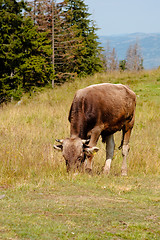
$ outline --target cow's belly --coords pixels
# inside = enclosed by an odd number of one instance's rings
[[[101,134],[102,138],[102,141],[105,142],[106,137],[113,134],[118,131],[121,131],[125,124],[125,121],[120,121],[120,122],[110,125],[112,124],[105,123],[98,125],[97,125],[89,131],[88,130],[87,137],[88,139],[93,138],[96,142],[96,138],[97,140]]]

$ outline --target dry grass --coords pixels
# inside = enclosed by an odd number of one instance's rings
[[[54,152],[52,146],[55,138],[63,138],[69,136],[69,130],[68,113],[74,94],[76,90],[92,84],[104,82],[120,83],[129,85],[137,94],[137,102],[136,121],[130,142],[131,150],[129,156],[129,175],[141,174],[160,174],[160,131],[159,127],[160,117],[160,80],[159,82],[160,70],[155,71],[151,71],[139,73],[123,73],[99,74],[83,79],[79,79],[72,83],[67,83],[60,87],[56,87],[54,90],[48,89],[36,94],[32,97],[24,96],[21,104],[11,103],[0,108],[0,143],[0,185],[9,185],[18,182],[28,180],[45,178],[49,176],[55,178],[58,176],[62,177],[66,175],[65,164],[60,153]],[[115,175],[119,174],[122,159],[120,151],[116,150],[120,142],[120,134],[116,134],[116,138],[117,146],[115,152],[115,156],[113,161],[111,174]],[[100,173],[105,160],[105,146],[99,142],[100,151],[96,156],[94,162],[94,173]]]

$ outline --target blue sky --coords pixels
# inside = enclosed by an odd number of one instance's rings
[[[85,4],[87,4],[89,8],[89,13],[92,13],[91,19],[95,20],[97,27],[102,28],[96,32],[101,36],[117,34],[133,33],[137,32],[150,33],[160,33],[160,0],[84,0]]]

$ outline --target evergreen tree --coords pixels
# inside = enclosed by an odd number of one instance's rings
[[[0,103],[7,100],[11,99],[11,97],[20,97],[23,91],[29,91],[36,86],[44,86],[44,85],[52,82],[54,72],[52,63],[54,62],[55,72],[61,82],[66,80],[66,75],[79,74],[77,75],[91,74],[101,70],[103,63],[101,59],[101,48],[99,47],[98,38],[95,32],[97,30],[93,22],[89,18],[88,8],[87,7],[82,0],[65,0],[58,4],[51,0],[34,0],[31,13],[27,8],[23,0],[0,0],[0,58],[1,62],[0,69]],[[52,52],[54,53],[52,58]]]
[[[90,14],[88,12],[88,8],[86,4],[85,4],[83,0],[68,0],[67,9],[67,11],[72,10],[71,26],[72,25],[74,25],[78,29],[77,36],[81,38],[82,44],[76,51],[75,58],[76,63],[75,70],[78,74],[79,75],[88,74],[92,74],[101,70],[102,70],[103,66],[101,58],[101,53],[102,49],[99,45],[98,38],[96,34],[97,27],[96,29],[94,22],[89,19]]]
[[[6,100],[11,97],[13,89],[17,88],[20,82],[20,79],[18,75],[18,70],[23,56],[22,51],[22,45],[20,37],[22,32],[21,31],[21,27],[23,22],[23,18],[21,12],[25,7],[23,1],[17,2],[13,0],[1,0],[0,3],[0,30],[1,28],[0,37],[0,58],[1,62],[0,67],[0,103]]]
[[[51,83],[53,76],[53,70],[51,62],[51,57],[52,51],[50,46],[51,44],[50,40],[48,40],[47,33],[40,32],[42,33],[37,32],[37,28],[34,26],[32,21],[30,18],[26,18],[24,22],[22,40],[23,38],[23,60],[19,68],[19,74],[21,77],[22,86],[25,91],[27,91],[31,90],[34,86],[40,87],[44,86],[49,83]]]
[[[49,0],[41,1],[43,0],[37,0],[29,4],[32,10],[29,14],[32,18],[34,20],[34,24],[37,26],[38,32],[48,32],[48,38],[50,41],[50,49],[52,45],[53,52],[52,55],[52,64],[54,65],[55,73],[55,77],[57,82],[63,82],[74,73],[74,66],[76,65],[74,57],[75,55],[75,50],[80,43],[79,39],[76,35],[77,30],[70,22],[72,11],[66,11],[67,5],[67,1],[63,1],[57,4],[53,1]]]
[[[125,60],[120,60],[119,63],[119,69],[123,71],[127,70],[126,69],[126,60],[124,59]]]
[[[0,27],[1,31],[0,36],[0,57],[1,61],[0,70],[0,103],[9,100],[12,96],[19,97],[25,89],[29,91],[32,86],[39,86],[45,85],[49,81],[52,74],[52,68],[50,67],[51,57],[50,48],[47,41],[46,34],[38,34],[36,28],[35,28],[31,19],[23,16],[22,11],[28,11],[23,1],[18,2],[14,0],[0,0]]]
[[[95,32],[97,30],[93,22],[89,18],[90,14],[88,13],[88,9],[83,0],[78,0],[74,1],[70,0],[65,0],[60,3],[56,4],[55,1],[45,0],[46,1],[39,0],[32,2],[32,10],[30,14],[34,20],[35,24],[38,28],[38,31],[51,31],[49,36],[50,40],[53,36],[54,46],[54,55],[53,60],[55,71],[56,81],[61,82],[66,80],[66,77],[72,76],[75,74],[82,75],[87,74],[91,74],[98,71],[102,70],[101,52],[101,48],[99,47],[98,38]],[[51,8],[55,11],[52,13]],[[54,33],[53,30],[53,23],[54,25]],[[48,7],[50,4],[50,8]]]
[[[68,2],[67,1],[63,1],[62,3],[55,5],[54,24],[54,49],[55,59],[54,61],[55,65],[56,81],[60,82],[67,81],[65,80],[72,77],[76,74],[75,67],[77,64],[76,58],[75,57],[77,49],[79,48],[81,44],[81,40],[79,36],[77,36],[77,31],[78,33],[76,26],[71,24],[71,20],[73,15],[73,11],[71,10],[67,10],[66,11]]]

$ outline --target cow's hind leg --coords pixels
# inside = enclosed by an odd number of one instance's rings
[[[106,139],[106,161],[103,172],[105,173],[103,174],[109,174],[111,165],[112,158],[113,158],[115,143],[114,144],[114,139],[113,135],[109,135],[111,136],[107,136]]]
[[[127,176],[127,158],[129,151],[129,138],[130,140],[131,130],[133,129],[129,129],[127,132],[123,133],[123,137],[124,137],[123,141],[122,152],[123,159],[121,171],[121,175],[123,176]]]

